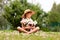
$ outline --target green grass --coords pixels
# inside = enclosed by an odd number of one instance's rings
[[[19,33],[18,31],[14,31],[10,30],[11,31],[0,31],[0,40],[60,40],[60,32],[45,32],[41,31],[27,35],[23,33]]]

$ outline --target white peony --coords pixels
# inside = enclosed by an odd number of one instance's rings
[[[36,19],[34,22],[34,25],[38,24],[37,23]]]

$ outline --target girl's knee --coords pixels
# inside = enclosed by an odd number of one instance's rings
[[[41,28],[37,27],[35,28],[39,30]]]
[[[17,29],[20,29],[22,27],[17,27]]]

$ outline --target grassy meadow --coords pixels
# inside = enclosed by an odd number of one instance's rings
[[[28,35],[24,33],[20,33],[17,31],[9,31],[5,30],[7,31],[0,31],[0,40],[60,40],[60,32],[47,32],[41,31],[34,33]]]

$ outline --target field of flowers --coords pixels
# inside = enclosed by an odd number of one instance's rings
[[[0,40],[60,40],[60,32],[47,32],[41,31],[34,33],[28,35],[24,33],[20,33],[17,31],[0,31]]]

